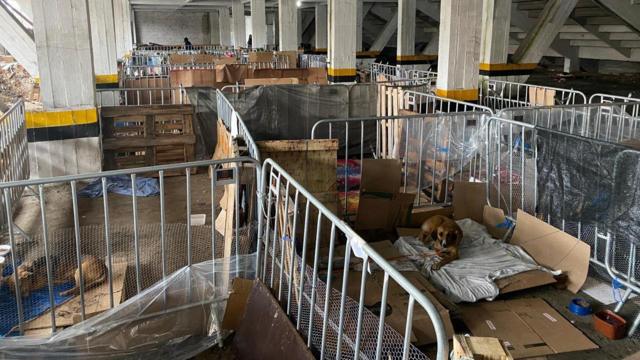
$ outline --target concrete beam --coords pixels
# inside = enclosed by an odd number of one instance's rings
[[[3,2],[0,1],[0,43],[27,71],[32,76],[38,76],[38,72],[36,48],[36,44],[32,34],[16,19]]]
[[[244,4],[243,4],[242,0],[232,0],[232,29],[233,43],[234,47],[238,48],[247,46],[247,44]]]
[[[393,35],[396,31],[398,26],[398,12],[396,9],[393,15],[387,22],[370,48],[369,51],[382,51]]]
[[[267,47],[267,26],[266,19],[265,0],[250,0],[251,10],[252,38],[252,46],[255,48],[263,48],[263,49]]]
[[[580,25],[586,30],[593,35],[599,40],[604,42],[610,47],[619,53],[623,56],[628,58],[631,54],[631,50],[622,46],[622,42],[617,40],[611,40],[611,33],[604,33],[599,30],[599,25],[588,24],[587,18],[582,18],[575,16],[571,16],[571,19]]]
[[[399,0],[398,13],[397,49],[397,58],[398,62],[410,62],[414,60],[415,50],[416,26],[416,0]]]
[[[231,16],[229,7],[224,7],[219,10],[219,23],[220,41],[220,45],[228,47],[232,46],[231,27]]]
[[[545,6],[540,15],[534,27],[528,31],[527,36],[521,43],[513,57],[515,63],[528,64],[537,64],[540,60],[546,51],[552,44],[569,17],[576,5],[578,0],[550,0]]]
[[[118,82],[117,71],[117,61],[116,38],[113,13],[113,4],[112,0],[94,0],[88,2],[91,31],[91,37],[94,65],[94,69],[96,76],[96,81],[97,85],[115,85],[117,87]]]
[[[626,0],[593,0],[593,2],[606,9],[610,11],[619,17],[635,31],[640,33],[640,7],[636,2],[635,5],[632,1]]]
[[[328,0],[329,26],[328,57],[329,64],[328,73],[328,80],[333,83],[354,82],[356,78],[356,20],[355,22],[357,7],[356,0]]]
[[[441,0],[441,19],[439,31],[438,71],[437,88],[436,93],[440,96],[459,100],[474,101],[478,99],[479,68],[480,58],[480,45],[483,0]]]
[[[327,47],[328,39],[328,26],[327,28],[328,20],[328,9],[327,5],[323,4],[315,4],[315,45],[316,51],[324,51]]]
[[[298,35],[298,11],[296,3],[296,0],[278,0],[278,6],[279,29],[278,33],[279,37],[279,51],[297,51],[299,42]]]

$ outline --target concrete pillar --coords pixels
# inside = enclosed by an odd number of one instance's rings
[[[432,35],[426,47],[423,49],[422,54],[424,57],[430,60],[434,60],[437,59],[439,47],[439,31],[435,31]]]
[[[353,82],[356,78],[356,22],[353,20],[356,18],[357,0],[328,0],[329,26],[328,57],[329,62],[328,75],[328,80],[335,83],[346,82]]]
[[[504,79],[504,76],[510,76],[522,71],[517,64],[507,64],[509,47],[509,41],[511,21],[511,0],[484,0],[482,16],[482,39],[480,53],[480,74],[486,77]]]
[[[34,30],[40,77],[41,98],[45,111],[27,113],[27,121],[32,177],[45,177],[101,171],[101,153],[95,96],[95,84],[89,11],[87,0],[69,0],[63,1],[33,0]]]
[[[252,34],[252,40],[254,48],[261,48],[265,49],[267,46],[267,26],[265,4],[265,0],[251,0],[251,12]]]
[[[479,74],[478,70],[480,61],[479,52],[479,47],[481,35],[481,24],[483,0],[442,0],[440,17],[438,63],[437,95],[458,100],[477,101],[478,97]]]
[[[397,60],[398,64],[410,64],[415,63],[415,43],[416,21],[416,0],[399,0],[398,4],[398,14],[397,47]]]
[[[239,48],[247,46],[247,42],[245,21],[244,4],[241,0],[232,0],[232,19],[233,43],[234,47]]]
[[[220,38],[219,12],[216,10],[213,10],[209,12],[210,35],[210,41],[211,45],[221,45]]]
[[[278,0],[279,36],[279,51],[297,51],[299,42],[298,37],[298,11],[296,3],[296,0]]]
[[[363,11],[364,11],[363,6],[363,0],[357,0],[356,7],[357,5],[356,14],[356,51],[359,52],[363,51],[363,20],[365,15]]]
[[[528,32],[526,37],[522,42],[514,54],[513,59],[515,63],[537,65],[540,60],[552,43],[575,7],[578,0],[549,0],[546,4],[541,13],[534,28]]]
[[[219,24],[220,42],[221,46],[230,47],[234,44],[232,42],[231,29],[231,16],[229,8],[226,7],[219,10]]]
[[[96,87],[118,87],[116,40],[113,13],[112,9],[113,5],[112,0],[94,0],[88,1],[91,32],[91,36],[94,66],[94,70],[96,77]]]
[[[268,12],[266,16],[267,26],[267,44],[271,49],[276,43],[276,38],[275,33],[277,26],[276,17],[274,12]]]
[[[327,21],[328,23],[327,14],[328,8],[326,4],[315,4],[315,52],[327,52],[327,42],[328,34]]]
[[[580,71],[580,61],[579,57],[573,58],[565,57],[564,60],[563,72],[566,73],[571,73]]]
[[[25,28],[19,20],[14,17],[4,4],[0,2],[0,43],[27,71],[30,75],[34,77],[38,75],[36,44],[33,38],[33,34]]]
[[[132,23],[131,20],[131,10],[129,0],[113,0],[113,12],[115,29],[117,54],[118,59],[123,58],[126,54],[130,53],[133,47]]]

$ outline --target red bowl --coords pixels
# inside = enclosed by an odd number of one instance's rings
[[[593,315],[593,324],[594,328],[604,336],[612,340],[622,339],[625,336],[627,323],[625,319],[616,314],[610,310],[604,310],[598,312]]]

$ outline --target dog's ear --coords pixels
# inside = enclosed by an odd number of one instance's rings
[[[25,279],[33,275],[33,272],[29,271],[24,271],[19,274],[20,279]]]

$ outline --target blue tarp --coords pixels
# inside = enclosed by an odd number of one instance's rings
[[[123,195],[132,195],[131,177],[127,175],[118,175],[118,176],[107,177],[107,191]],[[136,177],[136,196],[148,197],[151,196],[158,196],[160,193],[158,180],[153,178],[140,177]],[[100,179],[97,179],[78,192],[80,196],[92,198],[97,198],[103,196],[102,191],[102,184]]]
[[[11,334],[8,333],[19,324],[18,315],[15,293],[8,285],[4,284],[0,288],[0,336],[14,335],[18,335],[17,331]],[[27,297],[22,297],[22,303],[24,311],[24,320],[26,321],[34,318],[44,313],[50,308],[48,287],[31,292]],[[72,281],[67,283],[54,285],[54,300],[56,305],[61,304],[74,296],[67,296],[65,297],[58,295],[62,292],[70,289],[74,286],[74,282]],[[3,271],[3,276],[8,276],[13,274],[13,268],[8,264]]]

